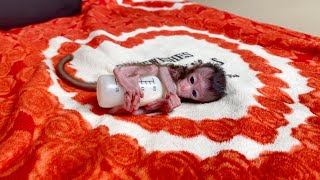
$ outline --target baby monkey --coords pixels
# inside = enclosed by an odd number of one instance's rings
[[[137,63],[125,64],[114,69],[113,72],[119,83],[123,88],[125,92],[124,97],[125,101],[123,105],[115,107],[110,110],[111,114],[129,113],[138,114],[160,111],[165,113],[169,113],[175,108],[181,105],[181,101],[184,101],[196,103],[204,103],[216,101],[225,95],[226,85],[226,78],[224,70],[219,66],[209,63],[196,65],[190,69],[182,66],[170,65],[158,65],[152,64],[148,65]],[[166,93],[163,98],[150,103],[140,108],[140,100],[144,95],[143,90],[139,87],[138,83],[140,76],[147,76],[149,75],[155,75],[159,77],[165,89]],[[92,83],[84,82],[69,75],[64,69],[65,64],[73,59],[73,55],[68,55],[61,59],[57,66],[57,74],[61,79],[75,87],[88,91],[96,91],[96,82]]]

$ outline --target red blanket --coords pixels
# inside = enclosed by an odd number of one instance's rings
[[[259,23],[208,7],[186,2],[182,0],[170,1],[108,0],[104,1],[83,1],[82,15],[71,17],[55,19],[48,22],[0,32],[0,179],[146,179],[320,179],[320,42],[319,38],[270,25]],[[193,104],[185,103],[168,115],[156,114],[133,116],[111,116],[106,109],[97,106],[96,93],[82,91],[66,84],[56,76],[55,67],[61,57],[70,53],[74,54],[75,58],[67,67],[68,72],[86,81],[93,81],[103,74],[110,73],[117,64],[132,62],[172,63],[189,66],[198,63],[211,62],[222,66],[226,71],[228,80],[227,95],[219,101],[205,104]]]

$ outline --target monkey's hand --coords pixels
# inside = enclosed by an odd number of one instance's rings
[[[140,98],[143,98],[144,94],[142,90],[139,86],[138,84],[139,78],[138,74],[137,76],[129,77],[124,82],[123,87],[125,90],[126,91],[124,95],[124,109],[128,110],[126,111],[132,112],[136,111],[140,106]]]
[[[165,99],[160,99],[158,100],[157,100],[148,104],[144,106],[144,109],[147,111],[152,111],[159,110],[160,108],[164,103]]]
[[[181,105],[181,101],[179,97],[178,97],[176,93],[168,93],[166,96],[166,98],[157,100],[154,102],[147,104],[144,108],[148,111],[160,110],[165,113],[169,113],[170,112],[175,108]]]
[[[129,77],[125,75],[119,73],[115,73],[116,76],[120,84],[124,89],[125,93],[124,94],[124,103],[123,108],[128,111],[130,112],[134,112],[136,110],[140,107],[140,98],[143,98],[144,94],[142,90],[139,86],[138,83],[139,79],[139,75],[131,76]]]
[[[176,93],[171,92],[166,95],[166,98],[164,103],[160,109],[163,112],[168,113],[170,112],[177,107],[181,105],[181,100],[177,95]]]

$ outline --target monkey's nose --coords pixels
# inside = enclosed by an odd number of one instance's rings
[[[181,84],[181,90],[184,92],[188,91],[189,88],[190,90],[190,86],[187,84]]]

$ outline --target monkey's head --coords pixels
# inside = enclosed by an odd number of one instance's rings
[[[225,95],[226,85],[226,78],[224,70],[219,66],[209,63],[205,63],[207,64],[202,64],[195,67],[191,69],[183,79],[177,82],[177,94],[182,100],[187,101],[198,103],[203,103],[215,101],[219,99]]]

